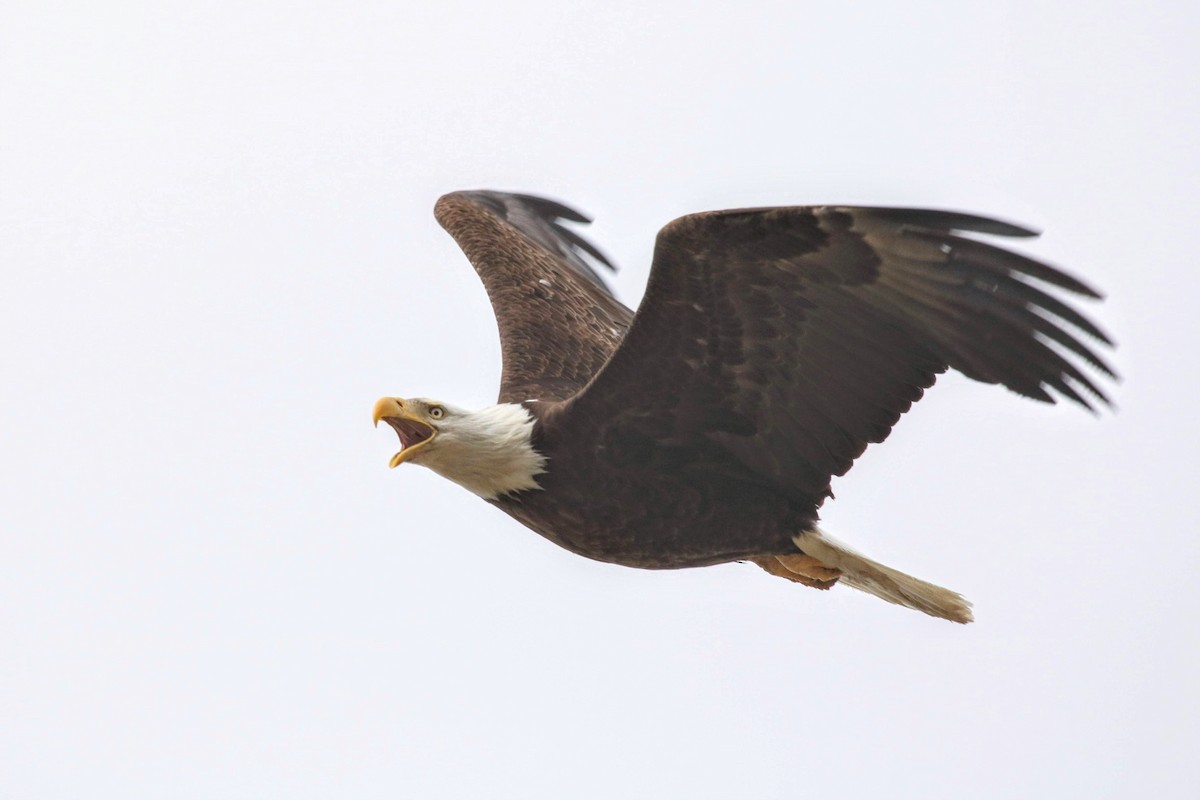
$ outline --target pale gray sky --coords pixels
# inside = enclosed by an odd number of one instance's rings
[[[1200,212],[1199,14],[1194,3],[597,3],[238,3],[5,3],[0,41],[0,329],[4,390],[0,395],[0,796],[7,798],[412,798],[1195,797],[1199,792],[1197,473],[1197,270],[1192,239]],[[990,213],[1047,230],[1022,249],[1078,272],[1110,295],[1088,309],[1120,342],[1116,416],[1044,407],[960,378],[946,379],[841,481],[824,516],[828,530],[886,562],[961,591],[977,603],[977,624],[957,627],[843,589],[819,594],[742,565],[656,574],[589,562],[556,548],[455,486],[419,468],[386,469],[395,436],[370,426],[370,407],[380,394],[427,395],[466,405],[492,401],[499,371],[497,336],[482,286],[430,212],[439,193],[481,186],[547,193],[597,217],[589,233],[623,268],[614,286],[630,305],[640,297],[657,228],[680,213],[723,207],[826,202],[927,205]]]

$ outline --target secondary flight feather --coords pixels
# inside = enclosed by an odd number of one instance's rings
[[[636,315],[614,298],[596,270],[612,266],[600,251],[568,226],[589,221],[576,211],[544,197],[474,190],[441,197],[435,217],[459,244],[487,289],[498,323],[504,360],[498,404],[473,411],[426,398],[384,397],[375,406],[373,419],[391,424],[402,443],[390,466],[410,462],[426,466],[484,498],[555,543],[586,557],[633,567],[672,569],[746,560],[780,577],[824,590],[840,582],[925,613],[959,622],[971,621],[970,604],[959,595],[864,558],[816,526],[833,477],[844,474],[870,443],[883,442],[901,415],[949,368],[1047,403],[1061,397],[1090,409],[1110,404],[1102,383],[1117,376],[1097,349],[1113,346],[1106,333],[1058,296],[1101,297],[1094,289],[1060,270],[976,238],[1036,236],[1026,228],[983,217],[937,210],[826,206],[749,209],[694,214],[675,220],[659,231],[647,289]]]

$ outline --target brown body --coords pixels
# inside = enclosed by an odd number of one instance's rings
[[[792,499],[734,460],[719,445],[669,448],[638,441],[636,432],[607,428],[587,430],[577,423],[557,424],[561,404],[540,402],[527,405],[538,418],[533,440],[535,448],[548,457],[546,472],[537,477],[542,489],[505,495],[491,502],[530,528],[563,547],[586,557],[633,567],[657,569],[705,566],[767,554],[795,553],[792,537],[816,523],[816,504]],[[584,448],[575,445],[582,440],[596,442],[596,446]]]

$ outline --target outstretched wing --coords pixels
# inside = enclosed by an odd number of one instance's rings
[[[845,473],[869,443],[883,441],[897,420],[948,367],[1046,402],[1060,394],[1087,407],[1109,401],[1080,364],[1111,378],[1115,373],[1077,333],[1112,344],[1099,328],[1050,293],[1053,288],[1097,298],[1097,292],[1054,268],[956,232],[1032,237],[1032,231],[994,220],[950,212],[910,209],[800,207],[705,213],[679,218],[659,232],[648,288],[627,337],[602,371],[560,413],[561,424],[585,447],[619,448],[720,446],[743,466],[796,499],[819,503],[828,495],[831,477]]]
[[[590,380],[610,356],[630,325],[633,313],[613,297],[585,257],[612,269],[606,257],[562,222],[589,223],[588,218],[561,204],[534,196],[486,191],[456,192],[440,198],[435,207],[435,216],[461,247],[483,281],[497,319],[503,356],[500,402],[521,402],[528,399],[561,400],[573,395]]]

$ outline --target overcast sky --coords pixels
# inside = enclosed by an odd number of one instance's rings
[[[0,31],[0,451],[0,796],[7,798],[798,798],[1198,797],[1200,740],[1197,449],[1196,221],[1200,218],[1200,27],[1195,3],[869,3],[377,2],[41,3],[10,1]],[[627,304],[640,299],[656,229],[678,214],[723,207],[830,202],[937,206],[992,214],[1046,230],[1020,248],[1084,276],[1109,296],[1087,308],[1120,343],[1116,415],[1040,405],[958,377],[947,378],[842,480],[823,514],[825,529],[887,563],[962,592],[977,604],[974,626],[950,625],[842,588],[819,594],[743,564],[660,574],[594,563],[562,551],[452,484],[416,466],[387,470],[395,435],[371,428],[370,407],[381,394],[429,396],[468,406],[494,401],[499,370],[498,337],[482,285],[430,212],[439,193],[481,187],[547,193],[597,217],[588,234],[623,267],[613,285]]]

